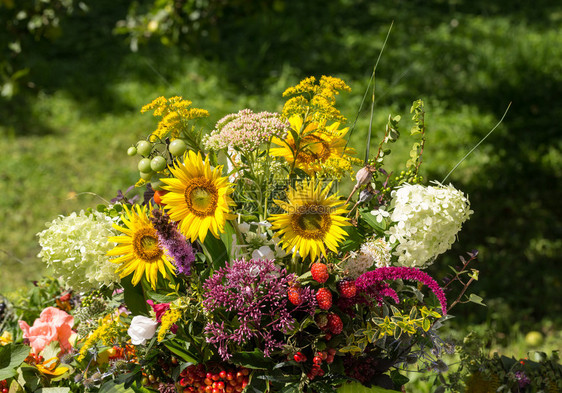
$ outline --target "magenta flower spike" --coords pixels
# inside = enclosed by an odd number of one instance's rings
[[[396,301],[398,300],[395,292],[384,283],[385,280],[395,280],[400,279],[419,282],[427,286],[437,297],[441,305],[443,315],[447,314],[447,301],[444,292],[434,279],[426,273],[412,267],[381,267],[363,274],[357,278],[356,285],[358,292],[365,292],[374,295],[381,304],[382,296],[390,296]]]

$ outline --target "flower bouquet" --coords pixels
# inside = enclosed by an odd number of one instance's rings
[[[402,370],[417,365],[420,370],[443,369],[442,354],[453,350],[437,333],[453,305],[462,301],[467,286],[477,278],[477,271],[468,267],[477,255],[472,252],[443,287],[423,270],[448,249],[471,212],[467,197],[450,185],[424,185],[419,172],[425,140],[424,110],[422,101],[413,102],[412,149],[402,172],[388,173],[383,164],[399,134],[399,116],[390,116],[376,153],[360,161],[346,140],[349,129],[336,105],[336,95],[350,89],[340,78],[308,78],[283,93],[287,100],[281,113],[242,111],[224,117],[207,134],[195,126],[196,120],[209,114],[181,97],[159,98],[142,108],[160,119],[155,130],[128,150],[129,156],[137,156],[140,178],[135,188],[145,188],[141,199],[122,192],[110,203],[53,220],[38,236],[42,249],[39,255],[57,277],[36,285],[27,301],[41,311],[40,316],[19,313],[9,305],[1,318],[0,376],[3,392],[40,391],[158,392],[377,392],[401,390],[408,380]],[[455,282],[461,284],[460,295],[448,302],[445,292]],[[339,187],[346,178],[354,180],[348,191]]]

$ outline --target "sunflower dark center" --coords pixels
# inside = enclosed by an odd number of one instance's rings
[[[192,180],[190,184],[186,188],[184,195],[185,201],[190,212],[200,217],[213,216],[217,207],[218,199],[218,192],[215,185],[211,180],[204,177],[200,177]]]
[[[303,142],[306,146],[304,150],[299,152],[297,156],[297,161],[304,163],[311,163],[319,161],[324,163],[330,156],[330,147],[327,141],[324,140],[320,137],[315,135],[311,135],[303,138]]]
[[[301,207],[291,216],[291,222],[294,232],[298,235],[308,239],[318,240],[323,239],[328,232],[332,223],[328,209],[326,206],[316,205],[306,205]]]
[[[135,256],[145,262],[150,263],[158,261],[161,257],[163,253],[159,243],[156,230],[154,228],[147,227],[139,229],[134,235],[132,243]]]

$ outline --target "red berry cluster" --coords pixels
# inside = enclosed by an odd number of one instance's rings
[[[180,373],[181,378],[179,382],[182,390],[177,390],[184,393],[229,393],[242,392],[247,385],[249,380],[249,369],[242,367],[236,369],[230,368],[226,369],[221,367],[214,369],[214,371],[207,371],[205,365],[199,364],[189,366]]]
[[[3,393],[8,393],[9,391],[8,384],[7,380],[0,380],[0,392]]]
[[[330,364],[334,361],[334,357],[336,353],[336,349],[330,348],[325,351],[317,351],[313,359],[313,363],[312,367],[308,373],[307,372],[307,377],[311,380],[317,376],[321,377],[325,374],[325,370],[321,368],[323,362]]]

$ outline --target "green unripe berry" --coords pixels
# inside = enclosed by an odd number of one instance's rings
[[[183,140],[179,139],[174,139],[176,140],[171,141],[168,148],[171,154],[176,157],[181,155],[186,151],[187,147],[187,145]]]
[[[150,162],[150,166],[152,170],[157,172],[163,170],[167,167],[167,163],[165,158],[161,156],[155,156]]]
[[[133,147],[129,147],[129,149],[127,151],[127,155],[130,156],[135,156],[137,154],[137,150],[136,147],[132,146]]]
[[[148,173],[152,172],[151,164],[151,160],[147,158],[144,158],[140,160],[138,164],[138,170],[141,172]]]
[[[140,175],[141,179],[148,181],[150,181],[152,179],[153,173],[149,173],[143,172],[141,170]]]
[[[150,142],[143,140],[138,142],[136,147],[139,154],[143,156],[147,156],[151,153],[152,149],[152,145]]]

